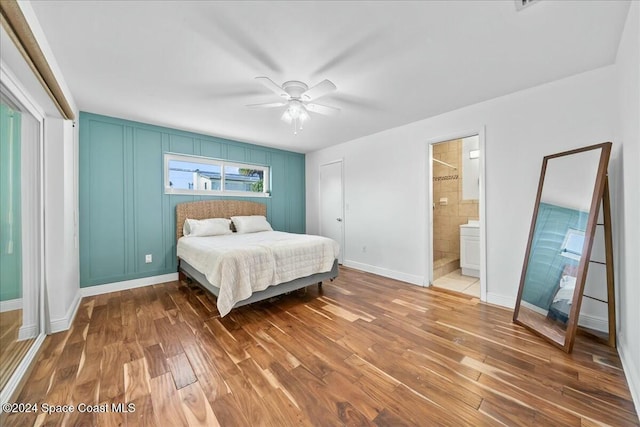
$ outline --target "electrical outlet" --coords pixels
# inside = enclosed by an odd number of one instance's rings
[[[152,263],[152,254],[148,254],[146,255],[145,256],[145,263]]]

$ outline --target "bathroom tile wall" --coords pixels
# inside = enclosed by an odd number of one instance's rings
[[[444,259],[459,260],[460,245],[459,226],[466,223],[471,219],[479,219],[479,209],[478,200],[462,200],[462,138],[434,145],[433,150],[433,157],[457,167],[455,170],[433,161],[433,194],[435,206],[434,211],[434,260]],[[447,199],[446,205],[439,202],[443,198]]]

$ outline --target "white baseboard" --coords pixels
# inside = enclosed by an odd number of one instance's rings
[[[541,315],[546,317],[548,315],[549,311],[549,310],[544,309],[536,306],[536,305],[528,303],[527,301],[522,300],[521,303],[521,307],[523,307],[535,312]]]
[[[16,299],[3,301],[0,301],[0,313],[2,312],[11,311],[15,310],[22,309],[22,298],[21,298]]]
[[[627,343],[618,338],[618,344],[617,348],[623,367],[627,382],[635,407],[638,417],[640,417],[640,366],[637,359],[633,358],[628,348]]]
[[[492,304],[512,309],[515,307],[515,301],[516,301],[515,297],[508,297],[503,295],[490,292],[487,292],[487,298],[486,302]]]
[[[588,315],[581,313],[578,321],[578,325],[587,328],[594,330],[608,333],[608,319],[596,316]]]
[[[424,277],[405,273],[383,268],[355,261],[345,260],[343,264],[348,267],[371,273],[390,278],[423,287],[424,285]]]
[[[21,341],[34,338],[38,336],[39,332],[39,327],[36,323],[31,325],[23,325],[19,328],[18,335],[18,341]]]
[[[81,288],[80,292],[82,297],[94,296],[112,292],[120,291],[130,289],[174,281],[178,280],[178,272],[161,275],[148,277],[137,279],[112,283]]]
[[[64,317],[59,319],[51,319],[50,322],[49,333],[55,333],[68,330],[71,326],[76,314],[80,304],[81,298],[80,292],[77,292],[75,297]]]

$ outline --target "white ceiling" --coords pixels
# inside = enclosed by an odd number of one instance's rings
[[[333,2],[73,1],[32,1],[32,5],[75,100],[81,110],[301,152],[308,152],[456,109],[465,106],[613,63],[629,5],[628,1],[560,1],[542,0],[517,13],[513,0],[495,1]],[[311,120],[297,136],[280,119],[281,109],[248,109],[245,104],[278,101],[277,97],[253,78],[266,75],[279,84],[289,80],[302,80],[311,86],[327,78],[334,82],[339,90],[317,102],[342,108],[338,116],[312,115]]]

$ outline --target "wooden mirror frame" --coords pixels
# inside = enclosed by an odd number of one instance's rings
[[[572,351],[576,333],[582,299],[600,207],[607,184],[607,170],[612,143],[608,142],[546,156],[543,159],[535,206],[523,266],[513,318],[513,322],[522,326],[543,337],[553,344],[568,353]],[[543,322],[536,318],[523,319],[520,315],[520,307],[523,295],[525,280],[532,250],[535,229],[539,211],[548,161],[552,159],[581,153],[592,150],[601,150],[585,233],[585,239],[581,256],[577,269],[576,283],[567,325],[563,337],[558,328],[551,327],[551,321]],[[609,204],[605,203],[603,215],[609,216]],[[611,315],[608,319],[611,323]]]

